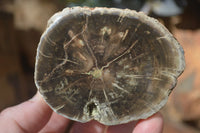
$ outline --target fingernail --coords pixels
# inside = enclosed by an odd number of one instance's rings
[[[41,97],[38,91],[37,92],[30,100],[30,101],[34,101],[42,99],[41,98]]]

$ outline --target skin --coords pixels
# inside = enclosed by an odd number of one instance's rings
[[[37,133],[35,132],[44,133],[64,133],[64,131],[68,128],[70,124],[70,120],[63,117],[59,115],[52,111],[42,98],[38,92],[33,98],[18,105],[11,107],[8,108],[4,110],[0,113],[0,132],[7,133],[14,133],[12,132],[21,133]],[[162,133],[163,127],[163,119],[160,113],[157,113],[147,119],[138,121],[139,122],[128,122],[130,123],[114,126],[106,126],[99,123],[95,121],[91,121],[87,123],[84,123],[74,122],[71,128],[70,133],[126,133]]]

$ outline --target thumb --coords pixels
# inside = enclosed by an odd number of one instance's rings
[[[0,115],[0,131],[3,132],[17,132],[21,133],[26,132],[36,132],[43,128],[50,118],[52,113],[52,111],[42,98],[38,92],[33,98],[25,102],[15,106],[11,107],[8,108],[2,111]]]

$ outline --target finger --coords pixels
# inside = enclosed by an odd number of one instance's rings
[[[37,93],[33,98],[21,104],[5,109],[0,115],[0,128],[2,132],[17,132],[21,133],[26,132],[37,132],[47,123],[51,116],[52,112],[52,111],[46,103],[42,99],[39,93]]]
[[[91,121],[86,123],[75,122],[70,131],[70,133],[106,133],[105,130],[107,130],[107,126],[105,126],[95,121]]]
[[[45,133],[50,132],[61,133],[65,132],[65,131],[70,120],[65,118],[62,116],[54,112],[51,117],[49,121],[45,127],[38,133]]]
[[[105,133],[132,133],[133,129],[135,126],[137,121],[134,121],[124,124],[117,125],[113,126],[109,126],[107,132]]]
[[[147,119],[143,120],[140,120],[137,124],[133,131],[133,133],[148,133],[146,132],[151,133],[162,133],[163,129],[163,118],[161,114],[159,113],[157,113]]]
[[[127,123],[128,124],[124,124],[113,126],[106,126],[96,121],[89,121],[91,122],[83,123],[76,122],[73,126],[70,133],[131,133],[134,127],[135,124],[136,126],[136,121]]]

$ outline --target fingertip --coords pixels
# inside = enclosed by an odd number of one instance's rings
[[[22,103],[18,105],[5,109],[1,114],[2,117],[5,118],[11,123],[13,123],[14,120],[15,125],[12,126],[16,126],[16,125],[21,129],[23,128],[24,131],[29,132],[36,132],[40,130],[49,120],[51,116],[52,112],[52,111],[48,105],[47,105],[38,92],[37,92],[35,96],[29,100]]]
[[[162,133],[163,129],[163,123],[164,125],[163,119],[163,115],[162,117],[161,113],[157,113],[152,116],[144,120],[140,120],[137,124],[133,131],[133,133],[148,133],[146,132],[151,133]]]
[[[131,121],[131,122],[123,124],[111,126],[109,126],[108,131],[107,133],[131,133],[136,125],[137,121]]]
[[[63,133],[69,125],[70,121],[69,119],[65,118],[62,116],[54,112],[52,113],[54,114],[52,114],[50,119],[43,129],[38,133],[51,133],[49,132],[56,133]]]
[[[46,104],[43,98],[42,97],[42,96],[39,92],[38,90],[35,95],[30,99],[27,101],[37,102],[38,102],[38,101]]]
[[[104,133],[107,129],[108,128],[104,125],[96,121],[92,120],[92,121],[85,123],[75,122],[72,127],[70,131],[70,133]]]

